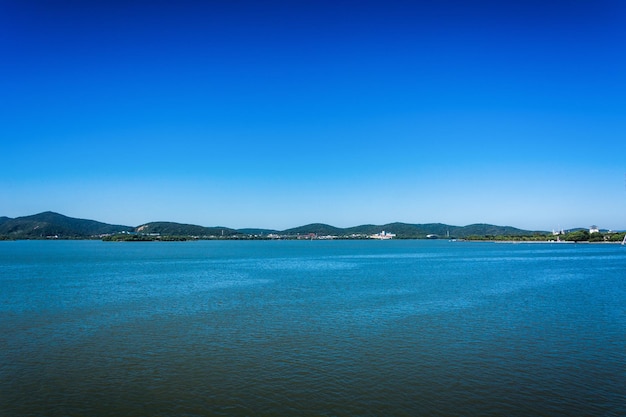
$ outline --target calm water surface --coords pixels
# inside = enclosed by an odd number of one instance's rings
[[[560,416],[626,416],[626,249],[618,245],[508,244],[426,241],[273,241],[251,242],[110,243],[89,241],[0,241],[0,416],[264,416],[289,415],[332,416]]]

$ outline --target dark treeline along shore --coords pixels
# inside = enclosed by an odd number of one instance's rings
[[[356,239],[383,238],[408,239],[461,239],[470,240],[521,241],[622,242],[626,233],[603,230],[594,232],[581,228],[555,234],[551,232],[522,230],[514,227],[485,224],[475,224],[464,226],[456,226],[439,223],[411,224],[397,222],[383,225],[363,225],[346,228],[340,228],[325,224],[316,223],[285,230],[259,229],[252,228],[238,229],[217,226],[209,227],[171,222],[151,222],[136,227],[103,223],[94,220],[78,219],[51,212],[45,212],[18,218],[0,217],[0,240],[51,239],[100,239],[108,241],[176,241],[202,239],[244,240],[267,239]]]

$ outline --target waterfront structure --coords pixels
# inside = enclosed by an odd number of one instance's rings
[[[381,233],[371,235],[370,238],[374,239],[387,240],[396,237],[396,234],[389,233],[383,230]]]

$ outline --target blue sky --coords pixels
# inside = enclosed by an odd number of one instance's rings
[[[286,228],[319,221],[341,227],[399,221],[410,223],[440,222],[459,225],[483,222],[542,230],[597,225],[603,228],[626,229],[626,5],[622,1],[359,2],[293,1],[156,2],[0,1],[0,136],[4,156],[0,173],[0,215],[15,217],[50,210],[72,216],[128,225],[165,220],[210,226]]]

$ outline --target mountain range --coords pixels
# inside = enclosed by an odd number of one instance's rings
[[[91,239],[119,233],[136,233],[144,235],[177,236],[196,236],[200,238],[229,238],[266,237],[271,234],[290,237],[312,235],[323,236],[358,237],[367,236],[384,231],[395,234],[399,238],[425,238],[429,235],[460,238],[471,236],[518,236],[548,233],[544,231],[529,231],[507,226],[500,226],[488,224],[474,224],[466,226],[456,226],[439,223],[418,224],[396,223],[381,225],[363,225],[346,228],[340,228],[325,224],[315,223],[281,231],[268,229],[236,229],[225,227],[208,227],[170,222],[151,222],[136,227],[103,223],[99,221],[74,218],[49,211],[33,215],[14,218],[0,217],[0,237],[4,239],[41,239],[50,238],[73,239]]]

